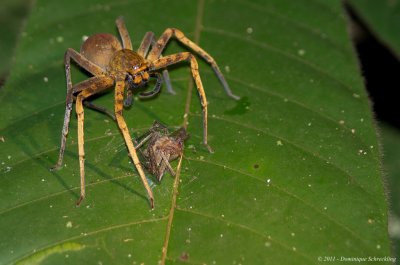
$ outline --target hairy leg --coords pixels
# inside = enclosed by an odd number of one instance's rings
[[[79,200],[77,201],[77,205],[79,205],[85,197],[85,179],[84,162],[85,158],[84,145],[84,116],[83,101],[87,98],[108,88],[110,84],[106,81],[110,81],[108,77],[98,77],[96,82],[92,82],[88,84],[87,88],[83,90],[77,95],[76,102],[76,112],[78,120],[78,148],[79,154],[80,176],[80,181],[81,191]]]
[[[208,63],[209,63],[220,81],[227,95],[232,98],[236,100],[240,99],[239,97],[233,94],[230,88],[218,66],[214,59],[205,51],[200,47],[185,36],[180,30],[173,28],[167,28],[164,32],[160,37],[149,53],[147,59],[151,61],[157,60],[160,57],[163,50],[166,46],[171,37],[173,37],[183,44],[191,49],[195,52],[201,57]]]
[[[143,139],[142,138],[138,144],[135,140],[135,145],[136,143],[135,147],[134,145],[135,149],[139,149],[141,147],[153,137],[154,132],[149,131],[145,134],[147,134]]]
[[[137,170],[149,197],[151,208],[154,208],[154,199],[152,191],[148,183],[145,175],[141,165],[131,138],[125,121],[122,115],[123,109],[123,98],[125,86],[124,80],[120,80],[116,82],[115,93],[115,116],[119,127],[122,133],[130,155]]]
[[[190,62],[191,72],[197,88],[200,98],[202,108],[203,116],[203,142],[209,151],[209,152],[213,152],[211,148],[208,144],[208,137],[207,132],[208,128],[207,119],[207,101],[205,92],[203,87],[198,69],[198,64],[196,59],[191,53],[186,52],[179,53],[160,58],[152,63],[149,70],[156,70],[162,68],[184,61]]]
[[[175,176],[176,174],[174,170],[172,168],[169,162],[169,157],[168,157],[163,153],[161,153],[161,155],[165,164],[167,169],[170,171],[171,175]]]
[[[146,57],[151,45],[154,43],[154,39],[155,37],[153,32],[146,32],[146,33],[137,51],[138,54],[144,58]]]
[[[96,76],[91,78],[74,85],[73,88],[73,95],[77,94],[88,87],[92,87],[99,83],[103,83],[100,85],[103,86],[111,87],[115,81],[111,78],[106,76]],[[103,113],[108,116],[115,120],[115,117],[113,113],[104,107],[100,106],[99,106],[89,101],[84,100],[83,104],[84,106],[90,108],[99,112]]]
[[[74,50],[72,49],[67,49],[64,60],[66,77],[67,87],[66,103],[64,119],[63,127],[61,136],[61,140],[59,156],[57,163],[50,169],[59,169],[62,165],[63,159],[66,143],[66,138],[68,134],[70,118],[71,111],[74,98],[73,97],[74,91],[74,87],[72,86],[72,82],[70,69],[71,65],[71,59],[73,60],[80,66],[92,74],[98,76],[103,74],[103,70],[98,66],[88,60],[83,56]]]
[[[122,40],[123,46],[126,49],[133,50],[131,40],[127,29],[124,21],[123,17],[119,17],[118,19],[117,17],[116,23],[118,30]]]
[[[146,58],[150,47],[156,45],[156,43],[155,36],[153,32],[147,32],[144,37],[137,51],[139,55],[140,55],[145,58]],[[167,68],[162,71],[163,78],[168,92],[171,94],[175,95],[177,93],[173,90],[169,74]]]

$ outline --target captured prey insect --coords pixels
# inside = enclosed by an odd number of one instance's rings
[[[182,155],[184,147],[184,142],[188,137],[186,130],[182,127],[170,134],[167,128],[156,120],[149,131],[145,134],[138,138],[139,142],[134,147],[142,153],[144,160],[142,162],[147,170],[156,177],[159,182],[167,170],[174,176],[176,175],[169,162],[176,159]]]
[[[62,164],[73,103],[75,100],[78,123],[78,143],[80,174],[80,184],[81,188],[80,197],[77,203],[78,206],[85,197],[85,176],[84,163],[85,159],[84,144],[84,106],[103,112],[111,116],[116,122],[123,136],[131,158],[137,170],[149,197],[151,207],[154,208],[154,199],[152,191],[147,181],[128,130],[127,125],[122,115],[124,106],[129,106],[132,102],[132,94],[147,84],[150,78],[156,78],[156,84],[153,90],[139,93],[138,98],[149,97],[159,94],[162,81],[162,71],[167,87],[171,87],[166,68],[171,65],[184,61],[189,62],[192,75],[199,93],[203,116],[203,143],[211,151],[207,139],[207,100],[199,74],[197,60],[191,52],[182,52],[162,57],[162,52],[171,38],[174,38],[182,44],[195,52],[211,66],[228,96],[236,100],[240,98],[233,94],[215,61],[209,54],[185,36],[180,30],[173,28],[167,28],[157,41],[153,32],[146,33],[138,49],[134,51],[127,29],[122,18],[117,18],[116,23],[122,43],[113,35],[105,33],[101,33],[90,36],[81,46],[80,53],[70,48],[66,51],[64,60],[67,86],[66,104],[59,157],[57,162],[53,169],[60,168]],[[104,108],[96,105],[86,100],[92,96],[103,92],[114,86],[114,113],[110,112]],[[94,76],[75,85],[72,84],[70,66],[71,60]]]

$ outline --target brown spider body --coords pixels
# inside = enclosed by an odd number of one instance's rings
[[[135,74],[148,68],[148,64],[143,57],[133,50],[123,49],[120,43],[116,37],[110,34],[105,33],[101,33],[90,36],[82,45],[80,52],[88,59],[98,65],[104,70],[106,74],[110,76],[114,79],[125,79],[127,75],[131,75],[132,79],[130,82],[125,82],[129,89],[133,85],[140,86],[145,85],[149,78],[148,72],[143,72],[140,74]]]
[[[112,76],[116,79],[125,79],[129,74],[133,80],[132,80],[135,85],[144,85],[148,81],[149,75],[147,71],[148,65],[145,61],[143,57],[131,50],[123,49],[116,52],[110,61],[107,70],[108,74]]]
[[[118,51],[122,49],[122,46],[120,42],[114,35],[106,33],[98,33],[100,34],[95,34],[86,39],[81,46],[80,53],[86,58],[90,61],[101,67],[105,71],[114,55]]]
[[[160,132],[155,131],[150,139],[147,147],[143,153],[147,161],[145,164],[150,173],[156,176],[158,181],[162,181],[161,180],[166,170],[169,170],[174,177],[175,173],[169,163],[177,158],[182,155],[184,146],[184,142],[188,136],[184,128],[180,128],[180,129],[173,133],[168,135],[164,135]]]
[[[121,37],[122,43],[113,35],[105,33],[96,34],[90,37],[82,44],[80,53],[70,48],[66,51],[64,60],[67,85],[67,91],[65,113],[61,139],[61,144],[59,156],[57,163],[53,168],[60,168],[62,164],[66,143],[72,106],[75,99],[78,122],[78,143],[81,185],[81,194],[77,205],[85,198],[85,177],[84,164],[85,160],[84,143],[84,106],[106,113],[116,121],[123,136],[130,155],[149,196],[151,207],[155,206],[152,191],[148,183],[139,160],[126,123],[122,115],[124,107],[132,105],[132,94],[139,88],[144,87],[150,78],[156,78],[156,83],[153,90],[138,93],[138,98],[145,98],[151,97],[159,93],[163,78],[169,92],[174,93],[171,87],[169,76],[166,67],[184,61],[188,62],[199,94],[203,115],[203,141],[206,147],[211,151],[207,141],[207,101],[205,92],[201,81],[196,58],[190,52],[183,52],[162,57],[161,53],[170,39],[173,38],[192,50],[209,63],[220,81],[227,95],[235,99],[240,99],[232,93],[225,79],[213,58],[196,44],[190,40],[178,29],[167,28],[157,41],[152,32],[147,32],[138,49],[134,52],[128,32],[122,18],[117,18],[116,23]],[[114,85],[114,112],[110,113],[107,109],[95,105],[87,100],[92,96],[103,92]],[[72,82],[70,67],[71,59],[94,76],[73,86]]]

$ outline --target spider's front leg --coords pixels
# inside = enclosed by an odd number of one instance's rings
[[[138,54],[144,58],[146,58],[150,47],[156,45],[156,43],[155,36],[153,32],[147,32],[144,37],[137,51]],[[162,72],[163,79],[165,83],[168,92],[171,94],[175,95],[177,93],[173,90],[169,74],[167,69],[164,69]]]
[[[208,144],[208,130],[207,115],[208,117],[207,102],[206,95],[203,87],[198,69],[198,64],[196,59],[191,53],[187,52],[179,53],[160,58],[152,63],[150,67],[150,71],[155,71],[183,61],[187,61],[190,62],[191,72],[197,88],[199,95],[202,108],[203,116],[203,142],[211,154],[213,152],[211,147]]]
[[[166,46],[171,37],[173,37],[187,47],[188,47],[194,51],[208,63],[210,64],[213,70],[220,81],[227,95],[235,100],[239,100],[241,98],[238,96],[233,94],[230,88],[218,66],[216,62],[211,55],[210,55],[200,47],[185,36],[180,30],[173,28],[167,28],[154,45],[152,49],[149,53],[147,57],[148,60],[151,61],[157,60],[161,55],[162,52]]]
[[[123,109],[123,101],[125,85],[125,80],[117,80],[115,88],[115,116],[119,127],[122,133],[130,155],[139,174],[139,175],[148,194],[151,206],[151,208],[154,208],[154,199],[152,191],[148,183],[140,162],[138,157],[127,127],[126,123],[122,115]]]

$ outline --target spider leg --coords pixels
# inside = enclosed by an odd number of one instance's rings
[[[175,95],[176,95],[176,93],[173,89],[170,78],[168,70],[164,70],[162,71],[163,77],[163,79],[166,85],[167,90],[170,94]]]
[[[214,59],[205,51],[200,47],[185,36],[180,30],[173,28],[167,28],[164,32],[160,37],[149,53],[147,58],[149,61],[153,61],[159,58],[163,50],[171,37],[173,37],[183,44],[191,49],[195,52],[201,57],[208,63],[210,64],[216,75],[220,81],[227,95],[232,98],[237,100],[241,98],[233,94],[230,88],[218,66]]]
[[[154,71],[158,69],[167,67],[167,66],[175,64],[184,61],[190,62],[191,72],[197,88],[200,98],[202,108],[203,116],[203,142],[209,151],[209,152],[213,152],[211,148],[208,144],[208,137],[207,132],[208,128],[207,119],[207,101],[205,92],[203,87],[198,69],[198,64],[196,59],[191,53],[187,52],[179,53],[160,58],[152,63],[150,67],[150,71]]]
[[[176,174],[174,170],[172,168],[169,162],[169,158],[165,156],[165,155],[162,151],[161,155],[163,159],[164,163],[166,167],[170,172],[174,177]],[[161,178],[158,180],[161,181],[162,175]]]
[[[134,141],[136,145],[135,146],[134,145],[135,149],[139,149],[144,144],[153,136],[154,132],[149,131],[147,136],[141,140],[140,141],[138,144],[136,141]]]
[[[129,108],[133,103],[133,94],[132,90],[128,89],[126,92],[125,98],[123,104],[125,108]]]
[[[117,17],[116,23],[118,30],[122,40],[123,46],[126,49],[133,50],[131,40],[128,31],[124,22],[124,21],[123,17],[119,17],[118,19]]]
[[[151,207],[154,208],[154,198],[150,187],[147,181],[146,177],[144,173],[141,165],[131,138],[125,121],[122,115],[123,109],[123,98],[125,86],[125,80],[117,80],[115,88],[115,116],[119,127],[122,133],[130,155],[138,172],[140,176],[144,186],[147,191],[150,201]]]
[[[138,54],[144,58],[145,58],[150,48],[150,47],[154,41],[155,37],[153,32],[146,32],[146,33],[137,51]]]
[[[69,124],[73,101],[74,88],[72,85],[71,74],[70,69],[71,59],[73,60],[80,66],[92,74],[97,76],[103,74],[103,70],[98,66],[91,62],[83,56],[74,50],[69,48],[65,53],[64,62],[65,66],[67,89],[66,104],[63,127],[62,131],[60,148],[59,157],[57,163],[50,169],[52,170],[60,168],[62,165],[66,142],[66,138],[68,134]]]
[[[80,178],[81,192],[79,200],[77,201],[77,205],[79,205],[85,197],[85,179],[84,162],[85,158],[84,145],[84,132],[83,128],[84,124],[84,117],[83,100],[108,88],[113,83],[113,79],[109,77],[103,76],[99,76],[88,80],[86,88],[79,93],[76,98],[76,112],[78,119],[78,148],[79,154],[80,174]]]
[[[164,125],[158,121],[156,119],[153,123],[151,130],[154,131],[159,131],[165,134],[169,133],[168,132],[168,128]]]
[[[108,116],[115,121],[116,121],[115,115],[106,108],[101,106],[99,106],[95,104],[90,101],[84,101],[83,104],[86,107],[95,110],[104,114]]]
[[[90,86],[94,83],[98,82],[99,77],[95,76],[96,77],[91,77],[90,79],[86,80],[74,85],[73,88],[73,94],[76,94],[82,91],[89,86]],[[105,114],[110,117],[115,121],[115,117],[113,113],[104,107],[96,105],[90,101],[85,100],[83,103],[84,106],[92,109]],[[108,79],[107,82],[109,85],[109,87],[111,87],[113,83],[112,79]],[[76,97],[73,98],[76,100]],[[103,78],[105,77],[100,77]]]
[[[159,166],[158,164],[157,172],[154,173],[157,173],[156,180],[160,182],[162,179],[165,173],[166,169],[166,163],[165,165],[163,158],[160,162]]]
[[[155,36],[153,32],[147,32],[144,37],[137,51],[138,54],[145,58],[146,58],[147,55],[150,48],[150,46],[154,46],[156,43]],[[175,95],[176,93],[173,89],[171,83],[169,74],[167,68],[162,71],[164,81],[166,85],[167,91],[171,94]]]

